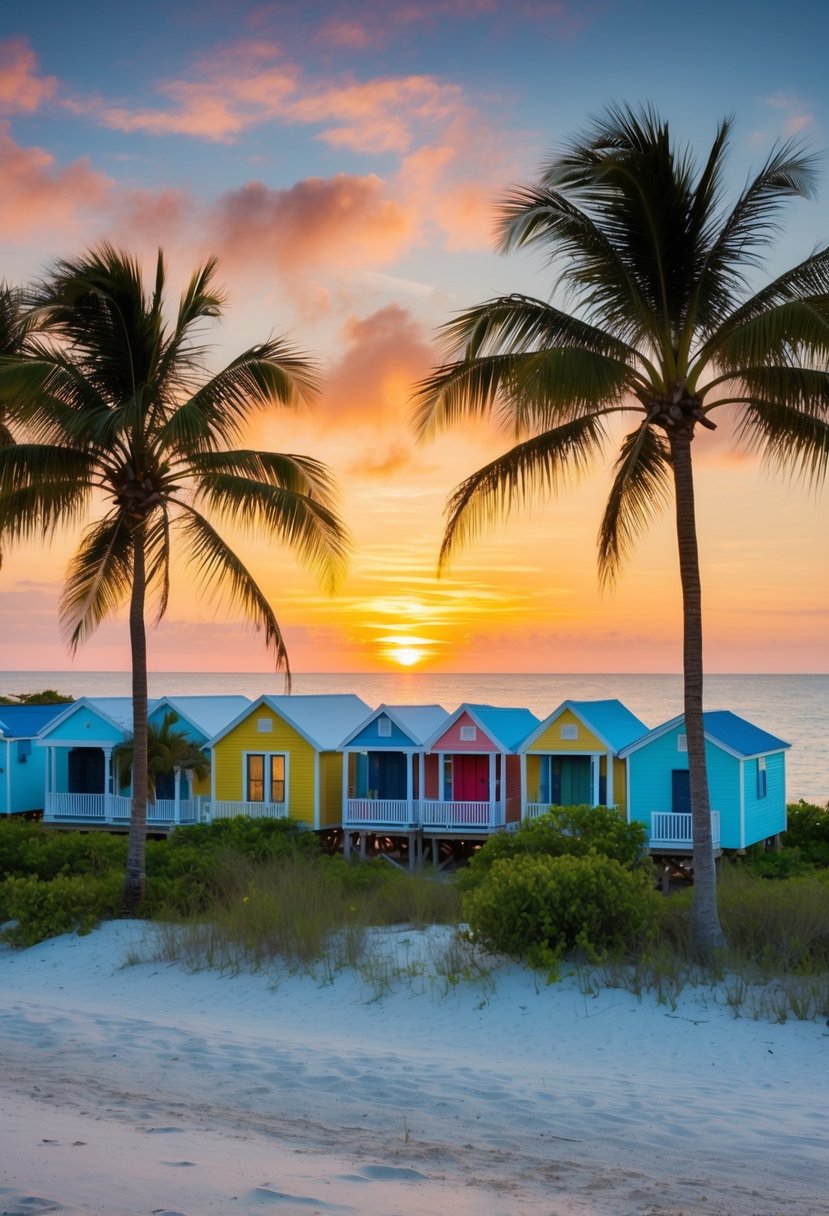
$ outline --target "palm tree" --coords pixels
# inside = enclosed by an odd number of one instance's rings
[[[0,286],[0,357],[17,356],[24,354],[28,347],[32,336],[38,328],[38,319],[35,313],[26,307],[23,290],[2,282]],[[0,447],[12,445],[15,441],[12,433],[6,423],[4,401],[0,396]],[[2,562],[2,554],[0,550],[0,565]]]
[[[205,752],[189,738],[184,731],[173,729],[179,717],[173,710],[166,712],[159,726],[149,721],[147,734],[148,772],[148,801],[154,803],[157,797],[156,780],[159,776],[170,776],[179,771],[190,772],[199,779],[206,777],[209,771],[209,759]],[[119,781],[122,788],[130,783],[133,773],[134,751],[134,738],[117,748]]]
[[[775,463],[816,482],[824,476],[829,456],[829,251],[825,247],[754,292],[747,278],[775,233],[780,205],[789,198],[812,195],[814,159],[791,142],[776,147],[729,208],[723,205],[725,158],[731,123],[724,120],[700,169],[688,149],[673,146],[667,124],[652,109],[610,108],[543,169],[539,184],[513,189],[500,213],[500,250],[539,246],[559,270],[555,284],[568,291],[576,306],[570,313],[546,301],[516,294],[485,301],[444,326],[445,360],[419,387],[416,424],[424,436],[465,417],[493,415],[521,441],[464,481],[449,498],[440,563],[476,534],[485,520],[505,517],[513,505],[558,489],[566,475],[578,475],[601,453],[615,417],[633,418],[620,445],[598,539],[599,579],[613,582],[624,557],[673,491],[683,602],[684,705],[692,801],[695,881],[691,928],[699,951],[708,955],[724,941],[718,917],[704,740],[701,589],[695,520],[692,441],[699,427],[714,429],[713,412],[724,407],[732,411],[740,440]]]
[[[72,651],[125,602],[129,603],[134,729],[134,779],[124,907],[131,912],[143,898],[147,792],[147,662],[145,617],[149,596],[154,594],[156,623],[167,608],[172,553],[191,568],[201,590],[223,597],[264,630],[278,668],[290,675],[284,639],[272,607],[250,572],[208,519],[210,513],[223,522],[285,542],[330,583],[341,569],[347,538],[333,505],[334,483],[325,466],[310,457],[258,451],[237,446],[252,413],[274,404],[291,406],[311,397],[317,389],[312,362],[277,338],[249,348],[216,374],[207,374],[199,326],[221,315],[223,298],[213,285],[216,263],[212,258],[192,275],[171,325],[164,319],[165,262],[159,251],[152,292],[146,293],[137,261],[105,243],[74,261],[61,261],[32,297],[37,316],[48,324],[48,336],[35,341],[26,358],[0,360],[0,397],[28,440],[0,450],[0,535],[15,541],[48,538],[62,525],[82,523],[92,507],[103,511],[87,528],[69,566],[60,605],[61,622]]]

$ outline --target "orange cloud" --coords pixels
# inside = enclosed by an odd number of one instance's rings
[[[344,354],[328,373],[322,405],[328,417],[351,427],[356,421],[367,423],[377,430],[389,427],[395,430],[395,454],[390,448],[379,457],[379,465],[400,463],[400,429],[405,426],[410,408],[409,401],[413,383],[425,375],[432,363],[433,353],[421,326],[406,309],[394,303],[364,318],[349,318],[343,328]]]
[[[107,176],[92,169],[86,157],[63,168],[57,168],[53,155],[37,147],[25,148],[18,145],[10,135],[7,123],[0,123],[0,179],[4,183],[0,195],[0,224],[7,235],[24,238],[44,229],[58,229],[63,235],[67,228],[76,226],[82,214],[105,203],[110,196],[113,183]]]
[[[222,197],[215,212],[213,226],[216,241],[227,259],[255,264],[259,268],[271,262],[290,273],[321,265],[339,268],[390,262],[413,237],[413,222],[400,205],[388,197],[383,183],[376,175],[358,176],[339,174],[329,179],[309,178],[286,190],[273,190],[260,183],[251,183]]]
[[[0,111],[8,113],[15,112],[32,112],[37,110],[43,102],[53,96],[57,88],[56,77],[39,77],[36,73],[37,60],[35,54],[23,38],[12,38],[0,43]]]

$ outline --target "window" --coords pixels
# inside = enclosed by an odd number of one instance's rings
[[[26,763],[28,758],[32,753],[32,743],[30,739],[22,739],[17,741],[17,754],[18,762],[22,763]]]
[[[477,728],[473,725],[461,725],[459,735],[461,742],[472,742],[477,740]]]
[[[270,798],[271,802],[280,803],[285,801],[285,755],[274,755],[270,757],[271,765],[271,778],[270,782],[271,792]]]
[[[245,800],[251,802],[265,802],[267,792],[267,801],[273,803],[286,802],[286,779],[287,757],[283,754],[250,753],[246,756],[245,767]]]
[[[560,734],[561,740],[574,741],[578,739],[578,727],[574,724],[562,724]]]
[[[687,753],[687,734],[679,734],[677,737],[677,750],[681,753]]]
[[[265,757],[261,754],[248,754],[247,759],[246,788],[246,801],[255,802],[264,802],[264,781]]]
[[[757,759],[757,795],[758,799],[767,797],[767,782],[766,759],[764,756]]]
[[[392,732],[391,728],[392,726],[391,720],[387,716],[383,716],[378,719],[378,737],[390,737]]]
[[[273,723],[272,719],[265,717],[257,719],[256,725],[258,733],[272,733],[273,727]]]

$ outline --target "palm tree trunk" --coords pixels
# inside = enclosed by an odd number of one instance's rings
[[[701,587],[695,517],[695,507],[691,444],[693,432],[691,425],[677,425],[669,431],[675,491],[676,519],[680,572],[683,601],[683,638],[684,714],[690,782],[693,840],[693,865],[694,881],[691,920],[692,941],[703,959],[710,959],[715,951],[726,944],[718,917],[715,862],[713,852],[710,803],[705,748],[703,713],[703,657]]]
[[[132,673],[133,735],[133,785],[127,861],[122,901],[123,910],[126,915],[134,915],[144,898],[145,880],[146,826],[148,794],[148,690],[146,638],[144,616],[146,585],[144,538],[143,528],[137,528],[133,534],[133,579],[129,618]]]

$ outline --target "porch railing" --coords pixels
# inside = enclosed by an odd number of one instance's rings
[[[417,822],[417,801],[406,799],[349,798],[346,802],[344,826],[414,826]]]
[[[44,822],[109,823],[128,823],[131,815],[131,796],[97,793],[70,793],[48,792],[45,799]],[[176,817],[175,799],[158,799],[155,803],[149,802],[147,809],[147,824],[172,825],[176,823],[192,823],[198,819],[198,799],[180,801],[178,821]]]
[[[252,818],[283,819],[288,817],[288,806],[286,802],[217,801],[205,803],[203,807],[202,818],[209,820],[223,819],[241,816]]]
[[[421,805],[421,823],[424,828],[433,828],[437,827],[456,829],[460,828],[481,829],[500,827],[503,822],[501,803],[488,801],[452,801],[424,800]]]
[[[693,846],[692,813],[653,812],[651,816],[651,827],[649,843],[650,848],[683,848],[690,851]],[[713,847],[720,848],[720,816],[718,811],[711,811],[711,824]]]

